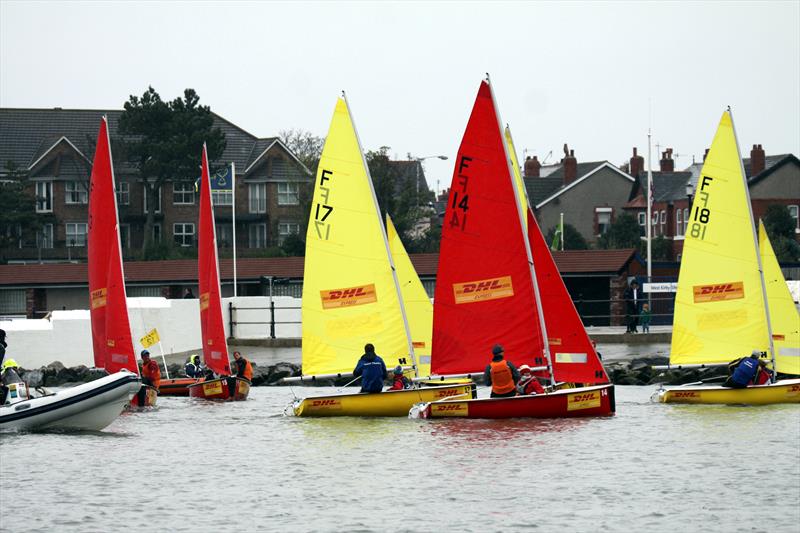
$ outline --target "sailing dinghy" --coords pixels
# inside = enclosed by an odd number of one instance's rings
[[[800,375],[800,319],[762,223],[759,229],[760,237],[757,241],[749,194],[731,113],[728,109],[723,114],[697,184],[679,272],[669,366],[656,368],[670,369],[722,365],[757,350],[765,353],[773,370],[773,382],[736,389],[719,386],[684,386],[663,388],[657,392],[659,400],[665,403],[717,404],[751,404],[800,403],[800,379],[774,380],[777,374]]]
[[[500,342],[514,363],[526,363],[556,386],[565,381],[574,383],[568,388],[540,395],[463,400],[455,399],[433,402],[420,408],[422,418],[449,417],[489,418],[533,417],[539,418],[612,415],[615,410],[614,392],[565,288],[541,233],[525,199],[520,176],[517,181],[508,155],[511,150],[504,140],[490,84],[487,79],[481,84],[457,158],[443,225],[434,309],[432,371],[439,375],[481,374],[488,363],[491,346]]]
[[[344,95],[338,99],[319,164],[307,233],[302,308],[302,357],[303,381],[350,376],[366,343],[372,343],[389,368],[399,365],[417,371],[414,345],[393,254],[379,210],[372,183],[346,99]],[[295,416],[406,416],[413,404],[448,397],[474,397],[474,384],[439,386],[375,393],[336,394],[298,399],[292,405]],[[401,253],[394,244],[395,255]]]
[[[247,400],[251,383],[245,378],[231,375],[227,342],[225,334],[221,300],[217,249],[206,144],[203,144],[200,186],[200,204],[198,230],[198,279],[200,315],[203,355],[205,364],[219,378],[202,380],[188,386],[190,397],[211,400]]]

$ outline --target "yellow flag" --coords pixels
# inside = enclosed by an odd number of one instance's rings
[[[352,372],[362,354],[365,344],[372,343],[389,368],[399,364],[411,365],[408,340],[390,262],[384,229],[366,166],[346,101],[341,97],[337,103],[318,167],[306,239],[305,267],[302,304],[302,370],[304,375],[313,375]]]
[[[528,200],[527,193],[521,173],[512,137],[509,126],[506,126],[504,133],[505,140],[511,163],[515,185],[517,190],[517,196],[521,215],[523,223],[523,227],[527,230],[527,216]]]
[[[156,328],[154,328],[144,336],[140,340],[141,345],[145,348],[149,348],[151,346],[160,342],[160,338]]]
[[[699,177],[689,218],[678,280],[670,358],[671,364],[722,363],[750,354],[754,348],[765,352],[769,346],[766,318],[751,209],[736,138],[730,113],[726,111],[723,115]]]
[[[776,352],[776,367],[779,372],[787,374],[800,375],[800,317],[766,232],[764,225],[760,221],[759,226],[759,243],[766,289],[774,347]]]

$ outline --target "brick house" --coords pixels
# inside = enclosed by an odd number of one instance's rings
[[[0,108],[0,179],[13,179],[8,170],[9,162],[30,180],[31,193],[37,197],[35,211],[42,216],[45,227],[37,234],[25,228],[17,228],[18,246],[1,251],[5,259],[19,262],[85,259],[88,206],[88,185],[99,122],[102,114],[108,117],[113,154],[121,110],[26,109]],[[219,160],[212,163],[212,170],[233,163],[236,170],[235,192],[237,253],[243,256],[257,254],[265,248],[278,245],[291,233],[303,233],[307,218],[305,203],[310,196],[314,181],[310,172],[278,138],[258,138],[212,112],[215,126],[225,133],[227,146]],[[114,161],[123,255],[127,258],[134,257],[142,247],[147,209],[154,212],[153,240],[174,242],[176,247],[195,247],[199,199],[192,182],[178,181],[165,183],[158,192],[156,205],[147,207],[143,186],[133,169],[118,157]],[[230,192],[214,191],[218,241],[223,251],[232,245],[232,196]]]

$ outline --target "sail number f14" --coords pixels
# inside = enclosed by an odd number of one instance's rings
[[[694,210],[693,209],[692,224],[690,230],[691,237],[700,240],[704,240],[708,223],[710,218],[711,212],[708,206],[710,195],[709,191],[711,187],[712,177],[703,175],[701,178],[699,190],[693,204]]]

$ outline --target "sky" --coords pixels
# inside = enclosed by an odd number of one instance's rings
[[[325,137],[338,95],[345,89],[364,150],[388,146],[394,158],[446,155],[450,160],[429,159],[424,162],[430,187],[449,187],[455,157],[481,80],[489,72],[502,120],[510,125],[520,159],[534,155],[549,163],[559,162],[566,142],[579,162],[607,160],[618,165],[628,160],[635,145],[646,158],[648,128],[652,131],[654,168],[658,161],[657,149],[674,148],[677,169],[685,168],[709,146],[723,110],[731,106],[744,158],[754,143],[762,144],[767,154],[800,153],[800,2],[467,2],[158,2],[49,2],[0,0],[0,107],[120,109],[131,94],[140,95],[151,85],[167,100],[191,86],[216,113],[258,137],[276,136],[281,130],[300,129]]]

